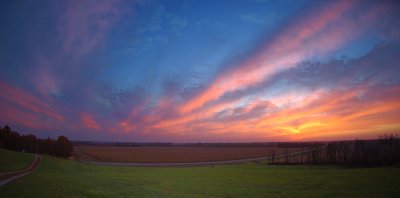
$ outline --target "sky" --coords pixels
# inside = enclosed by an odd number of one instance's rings
[[[152,142],[259,142],[363,139],[376,138],[383,134],[400,134],[400,1],[306,0],[220,0],[216,1],[176,0],[161,1],[150,0],[19,0],[17,1],[0,1],[0,126],[8,125],[23,134],[32,133],[39,137],[56,137],[62,134],[73,140]]]

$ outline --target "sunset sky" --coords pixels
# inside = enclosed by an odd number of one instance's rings
[[[375,138],[382,134],[400,133],[400,1],[331,1],[245,0],[241,1],[149,0],[110,1],[84,0],[65,1],[49,0],[0,1],[0,126],[8,125],[23,134],[32,133],[40,137],[55,137],[62,134],[73,140],[153,142],[239,142],[331,140]]]

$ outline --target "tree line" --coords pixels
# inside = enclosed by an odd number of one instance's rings
[[[399,164],[400,162],[400,137],[397,135],[384,135],[375,140],[364,140],[344,141],[340,141],[324,143],[314,143],[306,152],[289,154],[277,157],[274,151],[270,151],[270,156],[267,162],[269,164],[320,164],[341,165],[351,167],[364,167],[381,166]]]
[[[59,157],[67,157],[71,156],[71,154],[73,147],[71,143],[66,136],[59,136],[57,140],[50,139],[49,137],[45,139],[41,139],[32,134],[22,135],[17,132],[12,130],[9,126],[6,125],[3,127],[0,126],[0,147],[6,149],[25,152],[34,153],[39,153],[51,155]]]

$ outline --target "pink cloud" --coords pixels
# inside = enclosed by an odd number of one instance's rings
[[[43,114],[47,116],[55,119],[59,121],[63,121],[64,117],[51,108],[48,104],[36,97],[29,93],[25,92],[22,90],[11,86],[3,82],[0,82],[0,88],[3,92],[0,92],[0,97],[10,102],[11,103],[19,106],[29,110],[33,112]]]
[[[39,119],[38,115],[24,111],[19,110],[19,109],[6,104],[1,104],[0,102],[1,109],[0,113],[1,121],[7,123],[18,124],[29,127],[35,129],[45,128],[44,122]]]
[[[86,128],[96,130],[100,130],[101,128],[101,127],[90,114],[86,113],[82,113],[81,116],[81,120],[83,124]]]
[[[52,95],[56,95],[60,94],[60,80],[58,80],[55,76],[53,72],[51,72],[51,68],[54,68],[56,65],[46,58],[42,56],[39,56],[37,62],[38,68],[34,77],[33,81],[36,87],[40,94],[48,99],[51,99],[47,96],[50,94]]]

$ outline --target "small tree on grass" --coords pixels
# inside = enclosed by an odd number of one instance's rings
[[[55,141],[53,153],[57,156],[68,157],[71,155],[72,149],[72,145],[68,139],[67,137],[63,136],[59,136],[57,140],[58,141]]]

